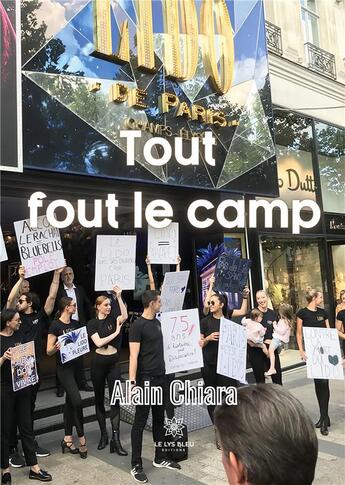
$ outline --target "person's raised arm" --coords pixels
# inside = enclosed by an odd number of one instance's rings
[[[48,334],[47,343],[47,355],[50,356],[54,355],[55,354],[59,351],[61,346],[57,339],[57,337],[53,334]]]
[[[303,322],[301,318],[297,317],[297,323],[296,338],[300,354],[302,360],[306,361],[307,357],[304,350],[303,343],[303,336],[302,334]]]
[[[209,307],[210,307],[209,303],[211,296],[213,293],[213,287],[215,282],[215,278],[213,273],[209,280],[209,287],[206,296],[204,300],[203,307],[203,313],[206,317],[208,315],[209,311]]]
[[[25,279],[25,267],[23,266],[19,266],[18,272],[19,278],[17,282],[12,288],[9,295],[7,300],[6,307],[8,309],[15,309],[16,307],[16,303],[19,296],[20,292],[23,282]]]
[[[151,266],[151,263],[149,257],[147,256],[145,260],[147,267],[148,274],[150,287],[150,290],[156,290],[155,283]]]
[[[246,315],[246,314],[248,310],[248,302],[249,288],[246,286],[243,291],[243,297],[241,307],[240,309],[234,309],[232,315],[233,317],[237,317],[241,316]]]
[[[54,307],[58,290],[59,286],[60,276],[64,268],[59,268],[54,271],[54,273],[48,296],[45,303],[44,308],[45,313],[49,316],[52,314]]]
[[[137,369],[138,363],[138,358],[140,350],[140,342],[130,342],[129,345],[130,352],[129,369],[129,380],[135,382],[136,380]]]
[[[120,287],[116,286],[114,286],[112,290],[113,293],[116,297],[119,304],[120,311],[121,313],[120,318],[121,316],[121,323],[123,323],[128,319],[128,315],[127,308],[122,298],[122,290]]]
[[[174,271],[179,272],[182,270],[180,269],[181,261],[182,261],[180,255],[178,255],[177,258],[176,266],[176,270]]]

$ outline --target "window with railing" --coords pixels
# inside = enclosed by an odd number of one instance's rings
[[[281,55],[283,54],[282,43],[281,28],[277,26],[268,21],[265,22],[266,26],[266,36],[267,46],[270,51],[275,53],[276,54]]]

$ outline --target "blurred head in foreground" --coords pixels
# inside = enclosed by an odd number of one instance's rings
[[[238,406],[232,406],[224,404],[217,408],[214,416],[217,435],[222,448],[222,460],[230,485],[308,485],[313,483],[318,450],[318,444],[313,424],[300,402],[280,386],[272,384],[258,384],[260,385],[243,387],[238,389]]]

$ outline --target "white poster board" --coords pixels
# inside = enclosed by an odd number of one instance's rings
[[[61,360],[62,364],[66,363],[89,352],[89,342],[88,337],[87,328],[88,327],[84,326],[78,329],[73,330],[63,335],[58,337],[58,340],[61,345],[60,352]]]
[[[303,332],[305,348],[305,352],[307,356],[307,377],[311,379],[327,379],[344,380],[344,371],[342,363],[338,333],[336,329],[321,328],[315,327],[303,327]]]
[[[96,251],[95,286],[95,291],[111,290],[114,285],[118,286],[123,290],[135,290],[135,282],[136,270],[135,266],[136,248],[136,236],[123,236],[105,235],[103,236],[97,236]]]
[[[48,272],[65,266],[65,258],[63,252],[59,229],[50,225],[46,216],[39,216],[37,228],[31,228],[29,224],[29,219],[14,222],[14,226],[22,265],[25,267],[25,276],[26,278]]]
[[[182,271],[178,272],[169,272],[165,273],[164,279],[161,292],[161,312],[168,312],[182,310],[189,277],[190,271]]]
[[[147,254],[152,264],[176,264],[179,251],[179,224],[172,222],[170,225],[162,229],[158,229],[148,226],[148,247]]]
[[[247,341],[245,328],[241,325],[222,317],[220,324],[220,330],[218,354],[217,367],[217,373],[237,380],[242,383],[246,383],[246,371],[247,349]]]
[[[8,258],[5,244],[1,227],[0,228],[0,262],[2,262],[8,260]]]
[[[13,389],[15,392],[24,388],[38,383],[38,378],[36,361],[35,352],[34,341],[29,342],[12,348],[11,367]]]
[[[200,327],[198,309],[191,309],[174,312],[161,313],[161,327],[163,335],[164,353],[164,357],[166,369],[166,374],[169,374],[203,367],[203,361],[202,350],[199,345],[200,335]]]

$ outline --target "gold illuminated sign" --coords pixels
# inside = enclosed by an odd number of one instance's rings
[[[198,59],[198,48],[199,30],[195,0],[162,0],[162,4],[165,36],[164,57],[164,66],[169,77],[178,81],[184,81],[192,79],[195,75]],[[226,94],[230,89],[232,84],[234,65],[234,44],[233,33],[229,14],[225,0],[202,0],[200,18],[201,49],[206,74],[219,94]],[[120,40],[117,54],[113,53],[110,11],[110,0],[94,0],[94,37],[95,51],[93,55],[114,62],[126,63],[130,61],[129,46],[129,36],[128,21],[124,21],[120,27]],[[138,60],[138,67],[152,72],[158,71],[155,65],[152,11],[152,0],[136,0],[137,14],[137,27],[136,32]],[[219,55],[219,67],[218,69],[217,51]]]

